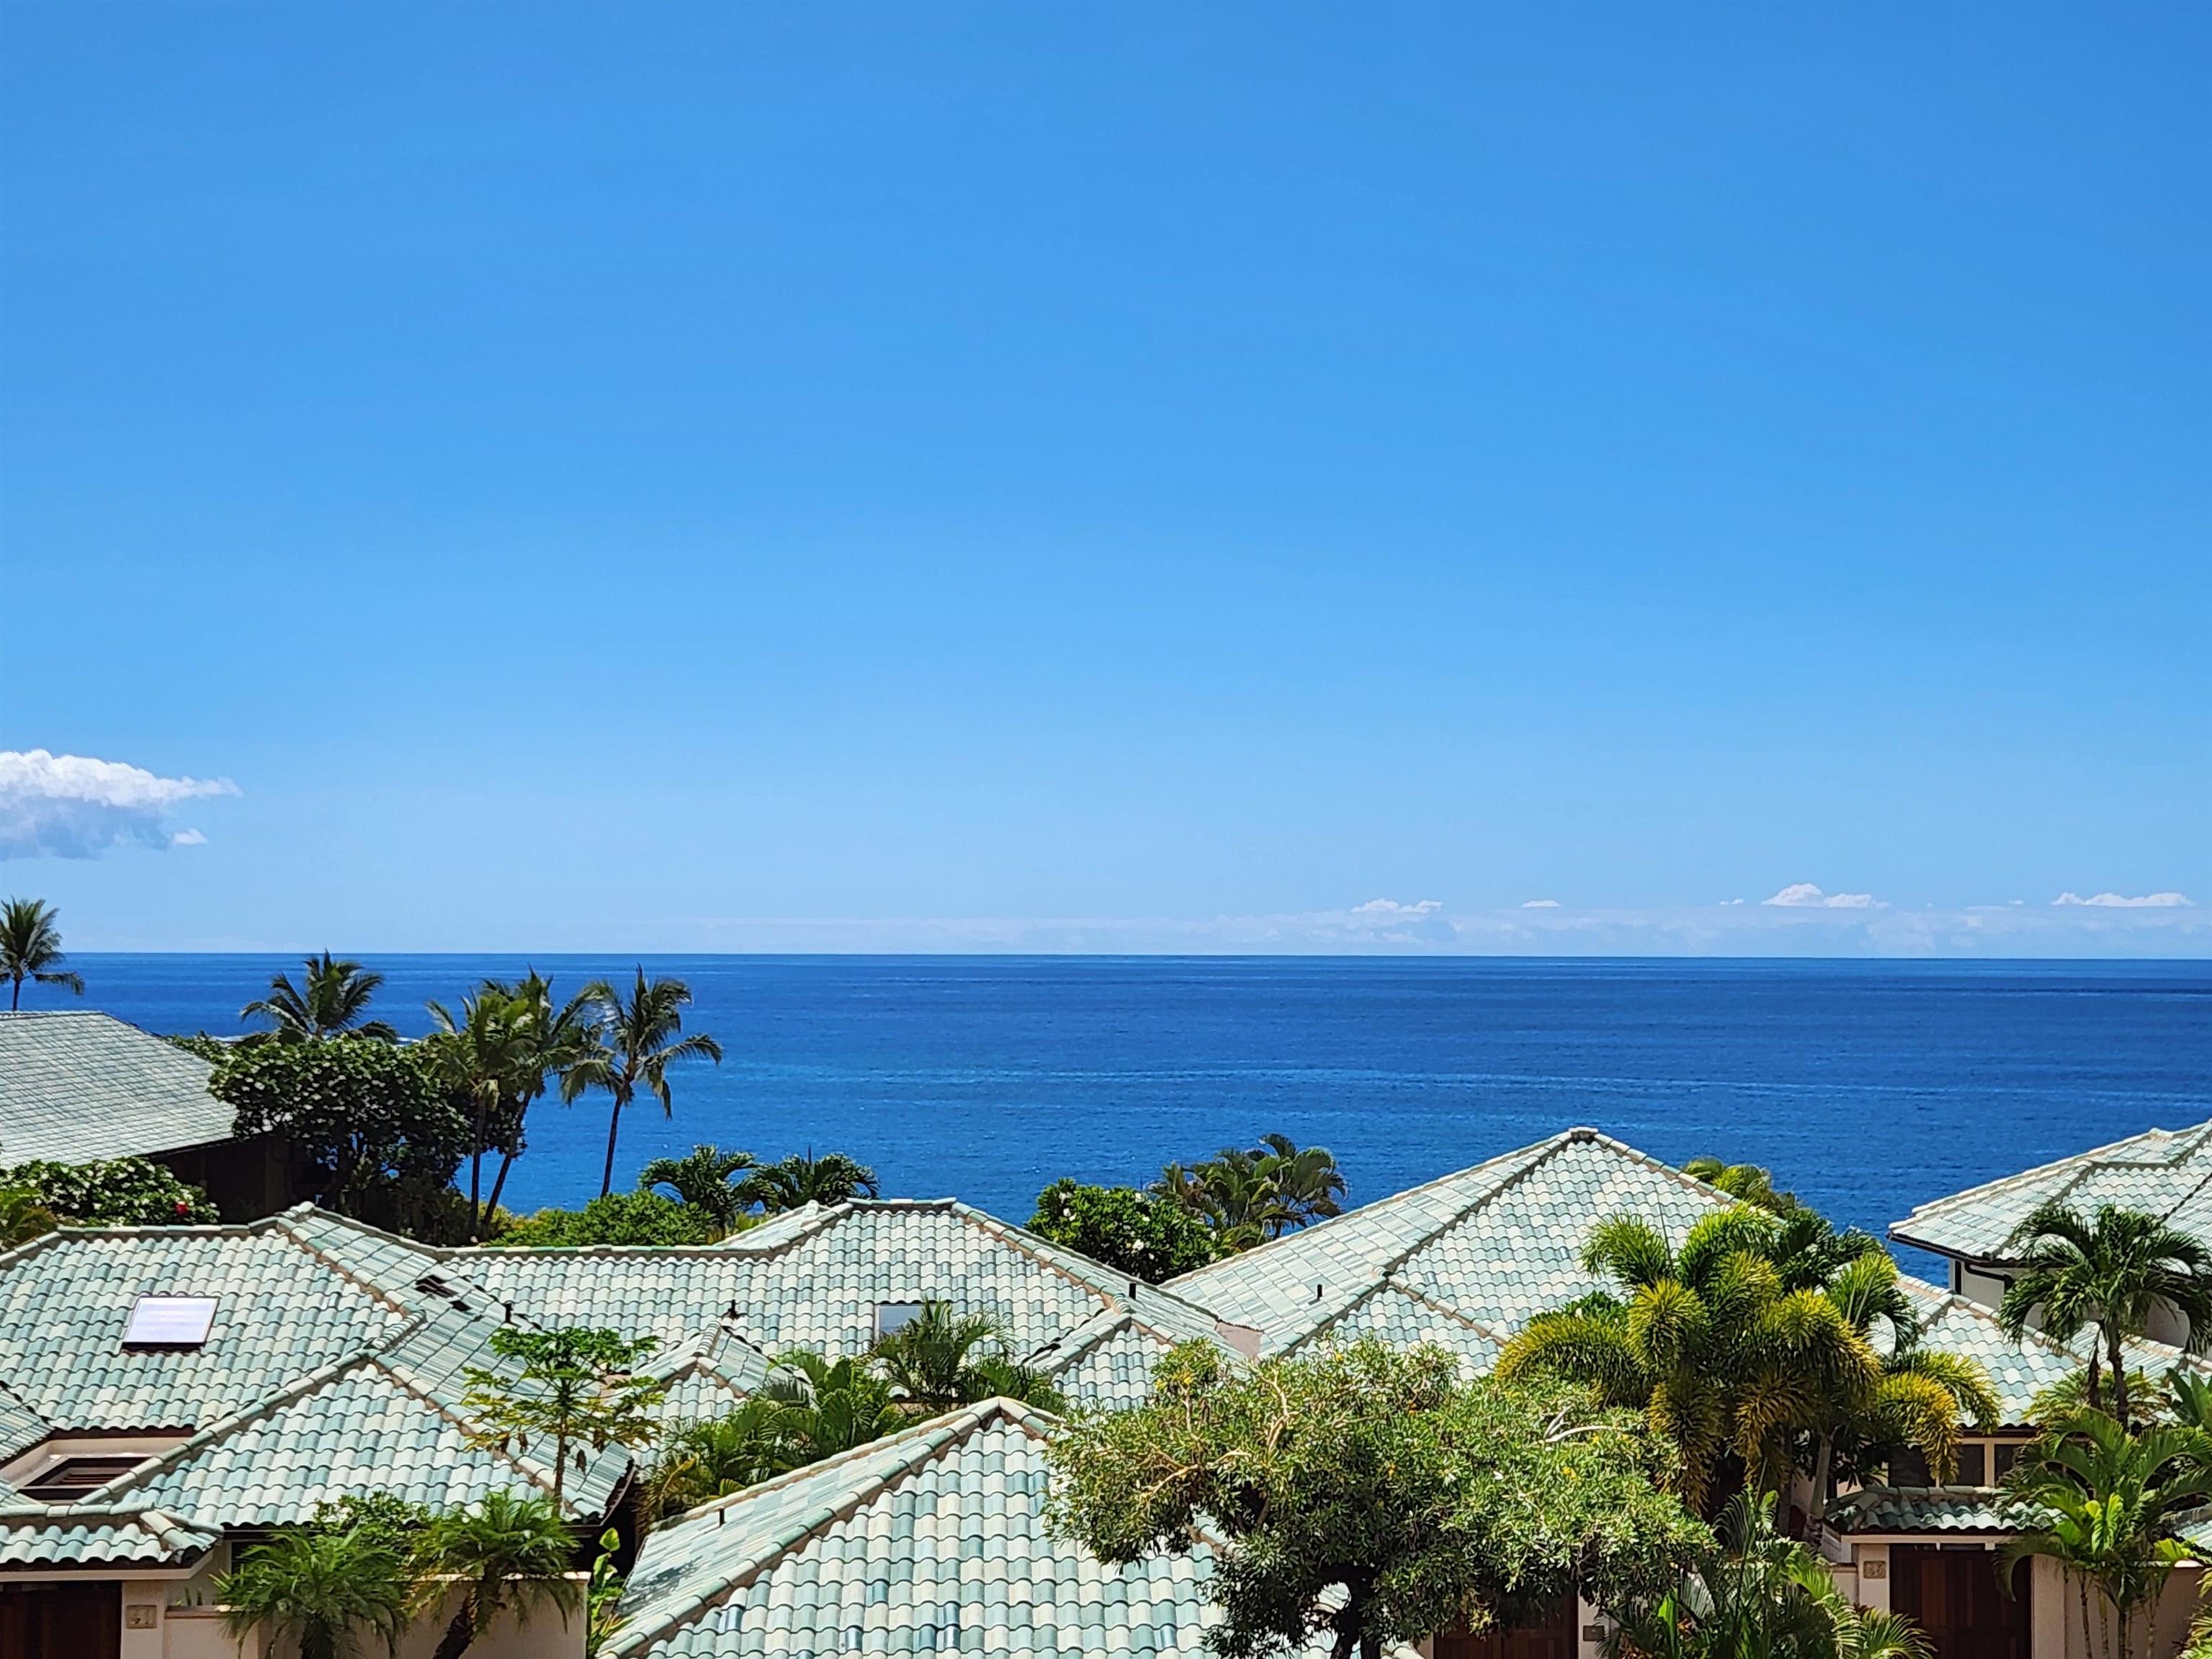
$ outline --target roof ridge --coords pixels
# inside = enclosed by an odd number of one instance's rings
[[[1901,1222],[1893,1224],[1892,1231],[1927,1212],[1942,1209],[1973,1198],[2009,1189],[2075,1164],[2092,1162],[2154,1134],[2165,1136],[2170,1140],[2212,1127],[2212,1119],[2182,1130],[2167,1130],[2157,1125],[2135,1134],[1947,1194],[1915,1206]]]
[[[1430,1297],[1410,1282],[1397,1276],[1395,1268],[1364,1287],[1284,1346],[1279,1352],[1287,1354],[1327,1334],[1368,1302],[1387,1291],[1394,1291],[1503,1346],[1504,1340],[1488,1326],[1458,1310]]]
[[[978,1230],[996,1236],[1005,1245],[1026,1255],[1114,1308],[1117,1307],[1149,1334],[1171,1344],[1177,1339],[1140,1314],[1135,1304],[1145,1292],[1133,1289],[1126,1295],[1091,1284],[1054,1256],[1065,1256],[1097,1267],[1106,1278],[1161,1294],[1218,1327],[1224,1320],[1211,1310],[1156,1285],[1148,1285],[1136,1275],[1121,1273],[959,1200],[949,1200],[951,1213]]]
[[[381,1284],[362,1275],[285,1223],[284,1218],[294,1212],[289,1209],[268,1218],[275,1231],[306,1255],[345,1280],[363,1289],[375,1300],[404,1315],[415,1316],[418,1311],[407,1306]]]
[[[1175,1285],[1229,1266],[1250,1261],[1280,1246],[1325,1236],[1330,1228],[1381,1210],[1385,1206],[1398,1205],[1418,1195],[1462,1179],[1486,1166],[1524,1156],[1533,1159],[1548,1154],[1573,1138],[1598,1137],[1598,1132],[1577,1126],[1532,1143],[1501,1153],[1346,1211],[1316,1224],[1280,1235],[1251,1249],[1194,1269],[1166,1282]],[[1455,1224],[1457,1218],[1444,1225]]]
[[[353,1351],[274,1390],[253,1402],[207,1425],[155,1458],[82,1495],[84,1502],[111,1492],[118,1493],[170,1471],[209,1445],[231,1435],[250,1422],[269,1416],[325,1386],[356,1367],[376,1363],[375,1349],[365,1346]]]
[[[826,1498],[782,1528],[761,1547],[731,1569],[708,1575],[705,1583],[660,1613],[652,1625],[623,1630],[605,1650],[611,1657],[635,1651],[709,1605],[743,1588],[773,1563],[787,1555],[835,1522],[849,1516],[978,1431],[994,1418],[1004,1416],[1033,1435],[1040,1433],[1027,1408],[994,1396],[903,1431],[914,1437],[909,1449],[853,1486]],[[795,1482],[783,1476],[689,1511],[674,1524],[679,1525],[709,1513],[722,1513],[766,1492]],[[866,1452],[888,1453],[902,1437],[893,1437],[841,1455],[859,1462]],[[796,1475],[818,1474],[842,1460],[835,1458],[792,1473]]]

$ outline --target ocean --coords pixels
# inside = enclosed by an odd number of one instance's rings
[[[625,1115],[617,1171],[626,1183],[647,1159],[708,1140],[769,1158],[801,1150],[848,1152],[878,1170],[886,1195],[957,1196],[1018,1223],[1053,1179],[1143,1183],[1170,1159],[1188,1160],[1274,1130],[1335,1152],[1357,1202],[1376,1199],[1577,1124],[1589,1124],[1673,1164],[1704,1152],[1758,1164],[1835,1219],[1881,1231],[1917,1203],[2141,1130],[2212,1118],[2212,963],[2027,963],[1401,958],[700,957],[646,958],[647,972],[684,978],[696,997],[686,1025],[719,1038],[726,1061],[676,1072],[672,1117],[647,1103]],[[242,955],[79,955],[86,998],[27,985],[25,1006],[98,1007],[154,1031],[239,1031],[239,1009],[296,960]],[[596,1193],[606,1126],[605,1097],[537,1107],[508,1192],[516,1207],[578,1204]],[[409,1034],[426,1030],[425,998],[454,1002],[483,975],[514,976],[523,957],[374,957],[386,979],[375,1011]],[[538,957],[559,994],[632,969],[633,958]]]

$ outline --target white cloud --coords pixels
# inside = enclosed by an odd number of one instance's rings
[[[1422,900],[1410,905],[1378,897],[1352,908],[1350,914],[1354,916],[1385,920],[1408,919],[1425,917],[1442,908],[1442,902],[1431,899]]]
[[[2166,908],[2190,907],[2193,902],[2182,893],[2168,890],[2136,896],[2128,896],[2108,891],[2085,897],[2070,891],[2063,892],[2051,902],[2055,906],[2082,906],[2123,908]]]
[[[1869,894],[1838,893],[1826,895],[1819,885],[1810,883],[1798,883],[1789,885],[1762,902],[1764,906],[1788,908],[1819,908],[1836,909],[1887,908],[1886,902],[1875,899]]]
[[[198,830],[171,834],[163,821],[172,808],[186,800],[240,793],[228,779],[167,778],[124,763],[33,750],[27,751],[0,750],[0,858],[38,857],[94,858],[117,846],[133,843],[156,848],[204,842]]]
[[[1540,908],[1561,908],[1559,902],[1553,899],[1533,899],[1523,902],[1521,908],[1525,909]]]

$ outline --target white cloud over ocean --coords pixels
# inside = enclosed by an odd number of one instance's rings
[[[1788,885],[1761,902],[1765,907],[1841,909],[1887,908],[1887,903],[1864,893],[1826,893],[1817,884],[1807,882]]]
[[[2172,908],[2191,907],[2194,902],[2179,891],[2160,891],[2137,896],[2127,896],[2111,891],[2100,892],[2086,898],[2069,890],[2063,893],[2051,902],[2054,906],[2063,907],[2075,906],[2113,908]]]
[[[204,844],[206,837],[195,829],[172,830],[167,820],[185,801],[239,793],[230,780],[165,777],[125,763],[35,750],[0,751],[0,860],[49,856],[70,859],[92,859],[120,846],[137,845],[154,848]]]

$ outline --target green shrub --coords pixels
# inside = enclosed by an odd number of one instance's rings
[[[243,1139],[266,1133],[282,1135],[313,1170],[317,1201],[343,1214],[357,1214],[392,1198],[379,1190],[390,1182],[427,1182],[433,1190],[449,1183],[469,1148],[471,1131],[468,1116],[438,1079],[434,1056],[421,1045],[397,1046],[351,1036],[236,1047],[228,1051],[211,1080],[212,1091],[236,1109],[235,1133]]]
[[[40,1161],[26,1163],[0,1174],[0,1187],[25,1190],[63,1223],[88,1225],[173,1225],[215,1223],[221,1216],[204,1192],[183,1182],[165,1166],[143,1158],[131,1157],[79,1164]]]
[[[1050,1241],[1146,1282],[1158,1283],[1211,1262],[1217,1255],[1216,1237],[1202,1218],[1176,1205],[1129,1188],[1088,1186],[1064,1178],[1041,1192],[1029,1230]]]
[[[722,1236],[722,1230],[710,1212],[650,1191],[614,1193],[594,1200],[580,1210],[544,1209],[514,1223],[495,1242],[501,1246],[527,1248],[592,1245],[691,1245],[708,1243]]]

